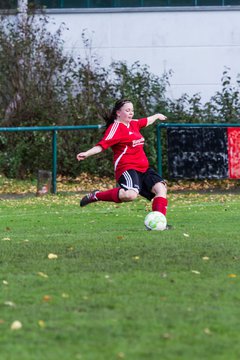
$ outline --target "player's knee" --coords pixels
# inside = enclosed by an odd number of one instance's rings
[[[126,191],[125,197],[125,201],[133,201],[137,198],[138,194],[137,192],[133,191]]]
[[[167,186],[166,182],[160,182],[155,184],[152,190],[155,195],[158,196],[166,197],[167,195]]]
[[[136,191],[132,190],[128,190],[124,191],[124,190],[120,193],[120,197],[121,201],[128,202],[135,200],[137,198],[138,194]]]
[[[160,195],[164,197],[168,196],[167,195],[167,187],[166,183],[159,183],[161,184],[160,189]]]

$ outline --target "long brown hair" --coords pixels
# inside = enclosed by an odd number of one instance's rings
[[[117,111],[120,110],[123,105],[132,101],[128,99],[119,99],[121,100],[117,100],[112,110],[109,114],[105,114],[103,117],[106,123],[106,129],[116,120],[117,116]]]

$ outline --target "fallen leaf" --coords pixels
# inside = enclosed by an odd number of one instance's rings
[[[139,260],[141,258],[138,256],[134,256],[133,259],[135,260]]]
[[[38,272],[37,274],[42,277],[47,278],[48,278],[48,275],[42,272]]]
[[[9,241],[12,240],[8,237],[5,237],[1,240],[5,241]]]
[[[57,259],[58,257],[58,255],[51,253],[48,254],[48,259]]]
[[[38,323],[39,327],[44,328],[46,327],[46,323],[42,320],[39,320]]]
[[[201,258],[205,261],[209,260],[209,257],[205,256]]]
[[[62,298],[69,298],[69,294],[65,293],[63,293],[61,294]]]
[[[14,321],[11,325],[11,330],[18,330],[22,328],[22,323],[19,321],[18,320]]]
[[[192,273],[196,274],[200,274],[200,272],[196,270],[191,270]]]
[[[209,328],[205,328],[204,331],[205,334],[207,335],[211,335],[212,333]]]
[[[43,301],[46,302],[50,302],[52,299],[53,298],[49,295],[44,295],[43,297]]]
[[[231,278],[236,278],[238,276],[235,274],[228,274],[228,277]]]
[[[125,358],[125,354],[123,352],[119,352],[117,355],[118,358],[121,359]]]
[[[5,280],[3,280],[3,284],[6,285],[8,285],[8,282]]]
[[[185,233],[183,233],[183,236],[187,237],[191,236],[189,234]]]
[[[11,307],[16,307],[16,304],[11,301],[6,301],[5,300],[4,305]]]

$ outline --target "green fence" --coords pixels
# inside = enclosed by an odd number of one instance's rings
[[[55,194],[57,191],[57,180],[56,182],[57,174],[57,136],[59,131],[65,131],[86,130],[99,129],[104,126],[102,125],[81,125],[77,126],[62,126],[30,127],[0,127],[0,132],[17,132],[32,131],[30,132],[37,131],[43,131],[52,132],[52,192]]]
[[[23,127],[0,127],[0,132],[16,132],[33,131],[46,131],[52,133],[52,192],[55,194],[57,191],[57,140],[57,136],[59,131],[65,131],[88,130],[99,129],[103,127],[103,125],[81,125],[77,126],[61,126]],[[191,128],[198,127],[240,127],[240,124],[201,124],[193,123],[195,124],[183,123],[161,123],[156,126],[157,146],[157,168],[160,175],[162,175],[162,130],[171,127],[193,127]]]

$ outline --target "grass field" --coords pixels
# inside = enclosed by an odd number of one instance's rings
[[[169,195],[168,222],[174,226],[174,230],[162,232],[149,232],[144,229],[143,220],[150,207],[143,198],[131,204],[96,203],[81,209],[78,196],[63,195],[5,200],[0,201],[0,360],[53,360],[57,359],[110,360],[118,359],[141,360],[174,360],[181,359],[234,360],[240,358],[240,199],[240,195],[224,194],[173,194]],[[15,320],[23,326],[19,329],[12,329]]]

